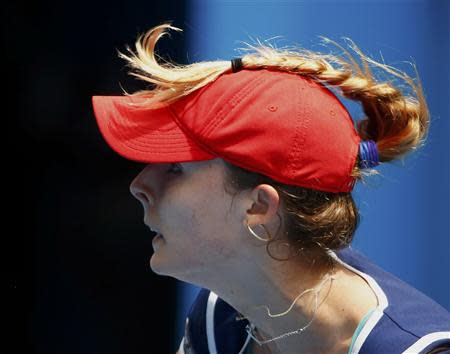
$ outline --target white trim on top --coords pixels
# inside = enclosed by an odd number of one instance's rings
[[[184,345],[185,337],[183,337],[179,347],[178,349],[178,353],[181,354],[185,354],[184,347]]]
[[[216,345],[214,331],[214,313],[215,307],[218,297],[213,291],[210,291],[207,304],[206,317],[206,329],[207,335],[208,349],[210,354],[217,354],[217,350]],[[250,334],[248,334],[245,342],[243,346],[239,352],[239,354],[243,354],[251,338]],[[183,353],[179,352],[181,354],[185,354]]]
[[[217,354],[217,350],[216,345],[214,331],[214,312],[216,303],[218,296],[211,290],[208,299],[206,311],[206,329],[208,349],[210,354]]]
[[[369,275],[356,269],[348,264],[341,260],[334,251],[330,250],[327,252],[337,261],[345,267],[350,270],[356,273],[365,279],[374,292],[377,298],[378,304],[377,306],[368,319],[358,335],[354,343],[352,350],[350,354],[358,354],[367,337],[376,325],[383,315],[384,309],[389,305],[388,300],[386,295],[375,279],[374,279]]]
[[[247,336],[246,340],[244,344],[238,354],[244,354],[246,349],[247,349],[247,345],[248,345],[251,338],[250,333],[248,333]]]
[[[436,346],[443,343],[450,343],[450,332],[433,332],[422,337],[411,346],[405,350],[402,354],[413,354],[421,353],[425,350],[431,349]],[[433,345],[432,347],[429,345]]]

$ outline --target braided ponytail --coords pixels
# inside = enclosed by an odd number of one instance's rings
[[[402,158],[410,152],[424,145],[429,128],[429,112],[416,67],[413,66],[419,81],[417,84],[405,73],[393,67],[378,62],[364,55],[356,45],[349,39],[352,48],[361,58],[363,65],[363,69],[346,49],[335,42],[325,37],[321,37],[324,41],[335,45],[344,51],[349,61],[333,55],[321,54],[303,49],[295,51],[280,51],[267,46],[255,47],[251,46],[258,54],[251,54],[243,57],[243,65],[245,69],[270,68],[299,74],[326,85],[330,89],[338,89],[337,93],[347,98],[361,103],[365,117],[357,122],[357,130],[362,140],[372,140],[376,142],[380,162],[385,162]],[[376,82],[368,64],[368,62],[405,81],[413,91],[414,96],[406,96],[390,82]],[[361,179],[363,165],[359,160],[352,173],[357,179]],[[334,67],[331,63],[337,63],[340,67]],[[375,170],[369,174],[376,174]]]
[[[367,57],[352,43],[351,47],[359,56],[363,64],[362,68],[347,50],[329,39],[322,37],[325,42],[332,43],[343,50],[347,58],[297,48],[291,51],[260,45],[255,47],[248,44],[250,53],[241,56],[239,66],[247,70],[269,69],[283,71],[309,77],[348,99],[360,102],[365,115],[357,124],[356,128],[362,140],[373,140],[377,147],[379,161],[386,162],[404,157],[408,153],[415,150],[423,144],[429,128],[429,113],[420,81],[416,84],[408,75],[388,65],[379,63]],[[274,238],[265,246],[271,257],[270,247],[273,242],[288,240],[293,247],[295,255],[302,252],[302,259],[309,259],[317,265],[332,262],[326,250],[344,248],[350,244],[359,223],[359,214],[351,193],[332,193],[279,183],[266,176],[245,170],[224,160],[226,168],[225,190],[233,195],[263,183],[271,184],[280,194],[283,226],[281,239]],[[157,62],[155,54],[156,43],[165,33],[166,29],[182,30],[167,24],[162,24],[149,30],[136,41],[136,54],[127,47],[131,55],[119,54],[132,69],[131,74],[155,86],[151,88],[124,95],[146,97],[143,106],[150,108],[171,103],[205,86],[223,74],[233,70],[230,60],[200,62],[187,65]],[[406,82],[412,90],[413,96],[406,96],[390,82],[378,82],[370,71],[368,62]],[[362,180],[365,175],[379,174],[376,170],[372,169],[358,158],[351,174],[357,180]]]

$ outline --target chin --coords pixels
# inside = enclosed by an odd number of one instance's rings
[[[172,260],[165,258],[161,257],[156,253],[155,253],[151,256],[150,263],[150,267],[152,271],[156,274],[163,276],[168,276],[173,277],[178,279],[178,277],[176,277],[177,272],[179,272],[179,266],[169,262]]]
[[[165,267],[155,254],[153,254],[150,260],[150,267],[152,271],[156,274],[161,275],[167,275],[165,271]]]
[[[153,254],[150,260],[150,267],[153,272],[158,275],[171,277],[180,281],[190,283],[199,286],[196,278],[193,278],[188,270],[186,264],[185,266],[178,264],[171,264],[167,263],[167,259],[162,260],[161,258],[158,258],[158,255]]]

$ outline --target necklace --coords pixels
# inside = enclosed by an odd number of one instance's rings
[[[284,312],[273,316],[267,306],[263,305],[263,307],[266,307],[269,317],[278,317],[284,315],[290,311],[298,299],[306,293],[310,291],[315,291],[315,303],[314,312],[313,316],[309,322],[303,327],[290,332],[285,333],[268,340],[259,340],[254,332],[255,328],[254,324],[250,323],[245,328],[249,336],[257,343],[261,346],[270,342],[274,341],[297,334],[302,332],[308,328],[312,323],[315,318],[318,305],[318,294],[321,289],[328,280],[333,280],[338,278],[336,276],[330,275],[327,279],[323,280],[318,289],[314,289],[314,288],[306,290],[296,297],[290,307]],[[246,318],[241,316],[236,318],[236,320],[241,320]]]

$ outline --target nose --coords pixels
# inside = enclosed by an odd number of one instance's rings
[[[144,207],[148,205],[153,203],[153,198],[150,193],[149,188],[145,183],[144,177],[144,173],[145,169],[139,173],[133,180],[130,185],[130,193],[138,200],[142,203]]]

